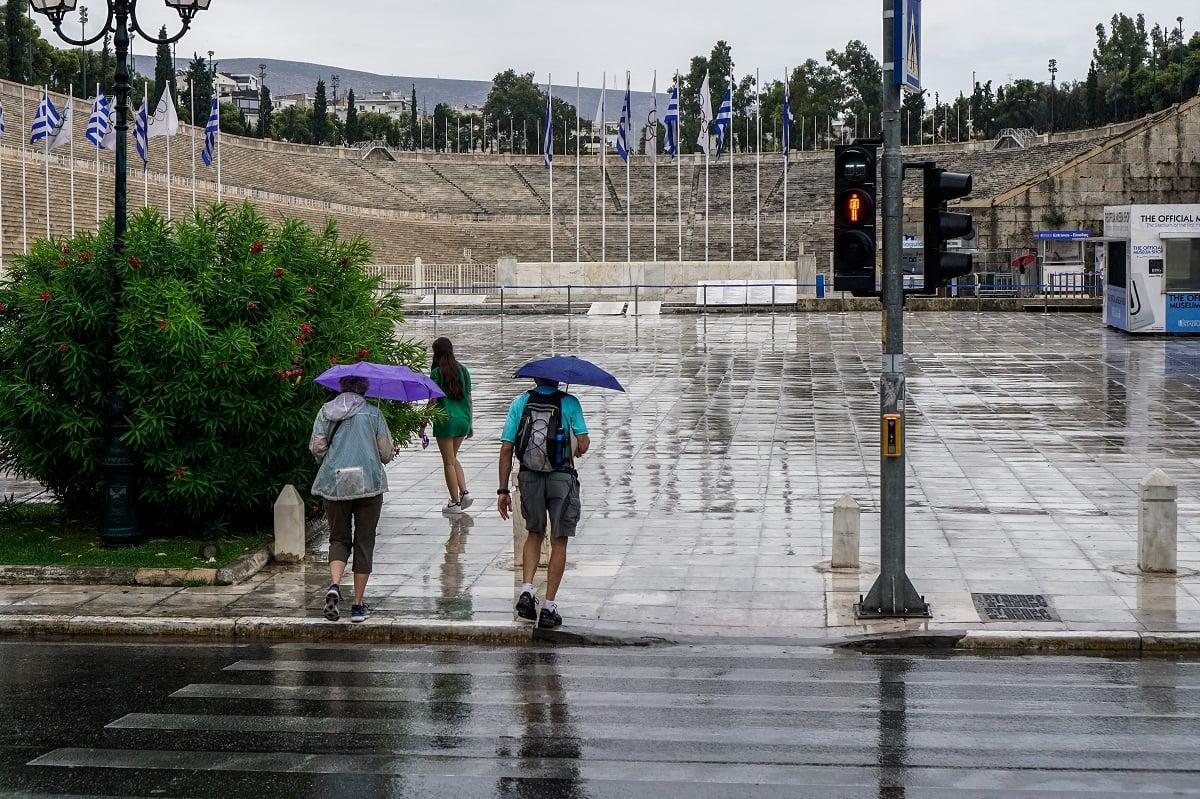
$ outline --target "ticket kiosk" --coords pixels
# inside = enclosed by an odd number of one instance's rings
[[[1139,205],[1106,207],[1104,213],[1104,233],[1101,259],[1106,273],[1103,310],[1105,324],[1121,331],[1143,333],[1200,333],[1200,204],[1178,205]]]

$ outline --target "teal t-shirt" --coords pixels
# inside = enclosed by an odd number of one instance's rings
[[[577,436],[589,434],[581,406],[578,399],[573,395],[567,394],[563,399],[561,404],[564,426]],[[528,391],[515,398],[508,411],[506,422],[501,435],[501,441],[511,443],[515,442],[521,418],[528,400]],[[552,394],[556,389],[548,387],[538,386],[534,390],[543,394]]]

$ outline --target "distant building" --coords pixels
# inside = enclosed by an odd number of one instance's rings
[[[381,92],[369,92],[360,97],[356,93],[355,103],[358,113],[382,113],[397,121],[403,121],[408,119],[410,100],[400,92],[388,91]]]
[[[304,93],[274,96],[272,97],[275,110],[283,110],[287,108],[297,107],[303,110],[313,107],[314,98]]]

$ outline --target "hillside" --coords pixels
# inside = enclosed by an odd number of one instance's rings
[[[340,75],[339,93],[353,89],[358,93],[391,90],[410,94],[415,83],[419,103],[428,108],[430,114],[437,103],[446,102],[456,107],[468,105],[482,106],[492,85],[490,81],[386,75],[305,62],[272,59],[235,58],[218,60],[218,67],[222,72],[258,74],[260,64],[266,64],[268,84],[274,96],[299,93],[312,94],[318,79],[325,78],[328,84],[330,74]],[[583,87],[580,93],[580,112],[584,119],[592,119],[599,104],[600,89]],[[631,97],[635,120],[645,120],[652,104],[650,93],[633,91]],[[610,86],[607,101],[609,121],[619,118],[621,100],[619,91]],[[153,56],[135,56],[139,73],[153,75]],[[575,86],[555,86],[555,94],[575,104]],[[660,91],[658,101],[661,114],[666,104],[665,91]],[[178,68],[185,69],[188,61],[180,57],[177,61]],[[659,80],[665,89],[666,78]]]

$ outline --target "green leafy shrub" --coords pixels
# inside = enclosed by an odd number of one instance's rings
[[[0,468],[43,482],[72,514],[94,519],[100,516],[109,386],[114,385],[127,404],[128,431],[124,439],[139,461],[139,509],[148,528],[193,534],[260,521],[285,483],[307,491],[317,467],[305,448],[315,413],[333,394],[311,380],[332,364],[363,360],[423,367],[424,347],[396,337],[404,313],[398,295],[377,293],[378,281],[362,268],[373,255],[365,239],[340,240],[332,222],[318,235],[295,219],[270,227],[249,203],[234,210],[222,205],[172,224],[150,209],[131,218],[124,257],[113,252],[111,226],[67,240],[38,241],[27,256],[17,258],[6,283],[0,283]],[[380,403],[397,441],[406,442],[419,426],[423,409],[400,403]]]

